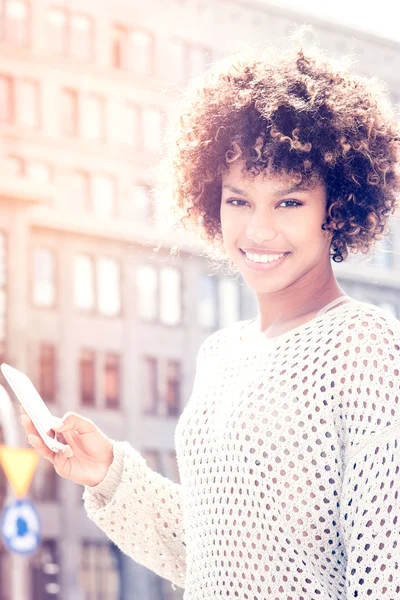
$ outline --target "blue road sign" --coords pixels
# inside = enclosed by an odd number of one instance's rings
[[[40,543],[41,537],[41,526],[39,516],[34,506],[30,501],[18,499],[10,504],[5,508],[1,517],[0,528],[0,533],[7,550],[19,554],[27,555],[35,552]]]

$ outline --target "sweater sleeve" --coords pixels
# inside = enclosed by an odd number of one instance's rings
[[[374,435],[351,455],[345,467],[340,506],[340,523],[347,558],[346,581],[348,598],[356,598],[391,599],[400,595],[400,422]]]
[[[174,483],[148,467],[144,458],[127,442],[113,442],[114,459],[104,480],[96,486],[90,487],[86,486],[83,494],[84,504],[88,517],[96,523],[119,548],[133,559],[179,587],[184,588],[186,564],[186,545],[184,540],[183,517],[180,485]]]

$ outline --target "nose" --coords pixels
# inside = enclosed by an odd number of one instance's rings
[[[260,218],[259,214],[252,217],[249,221],[246,228],[246,234],[249,240],[259,243],[266,241],[270,241],[275,239],[277,235],[277,232],[274,225],[270,219]]]

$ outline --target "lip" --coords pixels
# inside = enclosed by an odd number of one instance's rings
[[[243,250],[240,250],[243,256],[244,261],[247,267],[253,270],[258,271],[265,271],[273,269],[277,267],[284,262],[284,260],[292,253],[286,253],[279,259],[275,261],[268,263],[257,263],[249,260],[246,256]]]
[[[248,253],[264,255],[275,254],[287,254],[288,252],[289,251],[273,250],[261,250],[258,248],[252,248],[250,247],[245,249],[241,248],[239,249],[244,252]]]

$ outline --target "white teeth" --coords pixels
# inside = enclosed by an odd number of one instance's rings
[[[269,263],[280,259],[285,254],[275,255],[270,254],[268,255],[261,255],[257,254],[245,253],[247,258],[252,261],[255,262]]]

